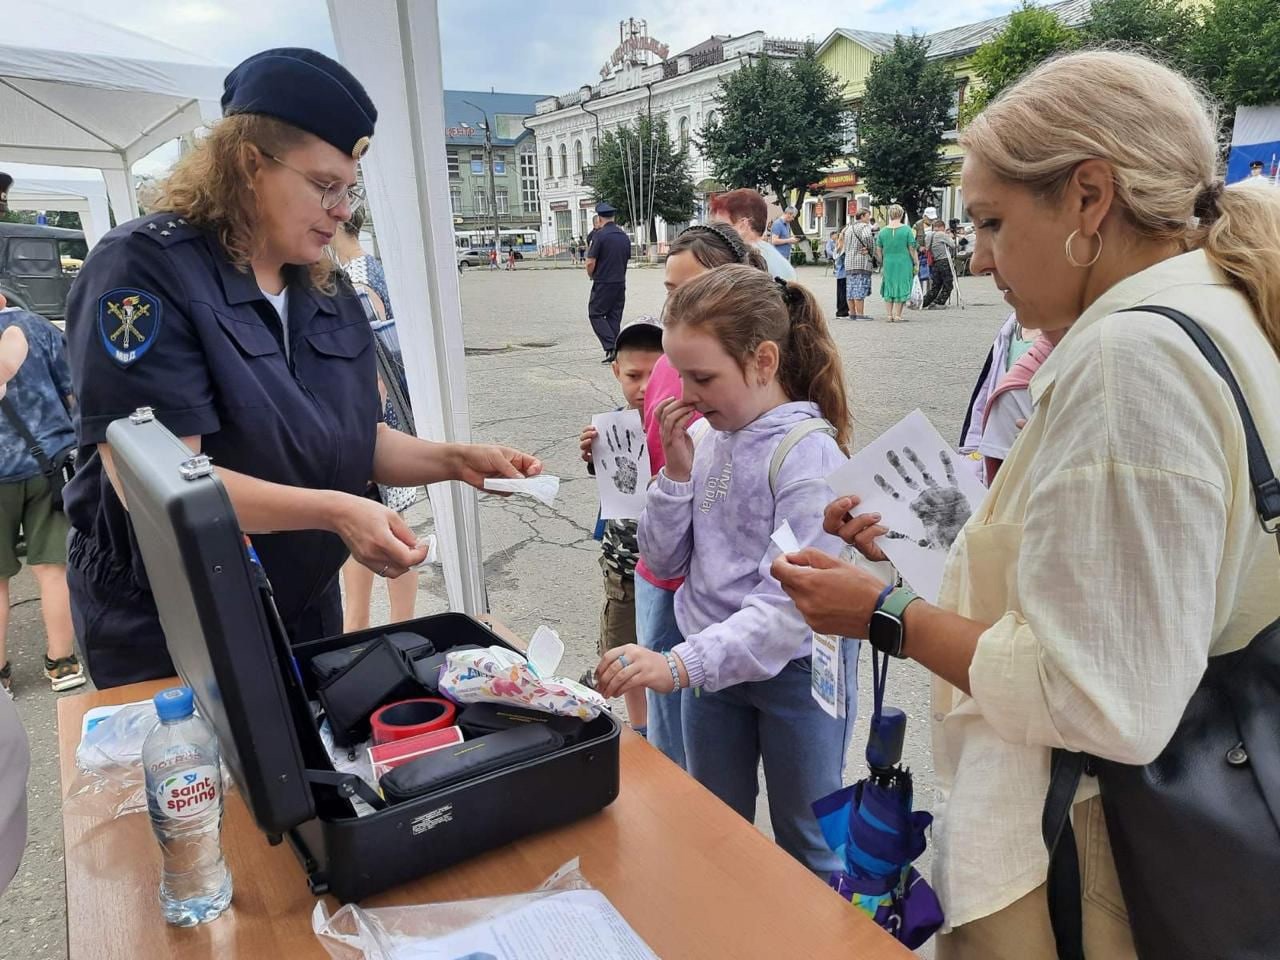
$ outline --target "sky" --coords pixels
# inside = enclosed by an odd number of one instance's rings
[[[856,0],[806,0],[800,4],[760,0],[599,0],[589,3],[571,3],[558,0],[439,0],[445,87],[453,89],[486,90],[552,95],[571,91],[599,78],[599,68],[618,43],[618,21],[643,14],[647,19],[650,36],[668,45],[673,54],[715,34],[739,35],[760,29],[777,38],[822,40],[836,27],[892,32],[930,32],[999,15],[1019,6],[1017,0]],[[335,49],[325,0],[24,0],[66,15],[107,21],[232,66],[250,54],[272,46],[305,45],[333,55]],[[137,173],[158,172],[170,162],[167,151],[137,165]],[[342,4],[363,0],[334,0]]]

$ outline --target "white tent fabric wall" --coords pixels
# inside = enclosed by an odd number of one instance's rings
[[[4,28],[0,36],[0,153],[8,159],[29,163],[102,169],[112,207],[119,223],[136,216],[136,198],[130,172],[132,165],[157,147],[217,117],[222,84],[227,68],[197,55],[92,18],[70,15],[40,0],[26,0],[6,6]]]
[[[87,244],[92,247],[110,227],[107,192],[102,176],[95,172],[83,171],[79,177],[76,171],[6,162],[6,158],[0,158],[0,170],[14,176],[14,185],[9,192],[8,201],[10,209],[29,211],[67,211],[79,213]]]
[[[340,59],[363,83],[379,111],[373,146],[361,165],[370,200],[408,375],[411,399],[419,432],[428,439],[462,443],[470,439],[462,324],[444,143],[443,88],[436,0],[329,0],[329,11]],[[474,490],[457,483],[431,485],[429,491],[450,607],[472,614],[486,612],[487,604],[480,548],[479,519]]]

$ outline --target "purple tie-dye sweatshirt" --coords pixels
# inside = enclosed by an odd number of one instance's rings
[[[846,459],[831,436],[821,432],[810,433],[790,451],[776,479],[777,499],[770,493],[769,466],[775,450],[796,422],[822,415],[811,402],[791,402],[775,408],[733,434],[709,431],[697,446],[690,482],[677,484],[661,472],[651,487],[639,523],[639,545],[646,564],[659,578],[687,577],[675,596],[676,619],[685,640],[674,648],[688,670],[690,686],[716,691],[742,682],[766,680],[777,675],[789,661],[810,653],[811,632],[769,569],[778,552],[769,536],[786,519],[800,544],[838,555],[843,544],[822,530],[823,510],[834,497],[824,478]]]

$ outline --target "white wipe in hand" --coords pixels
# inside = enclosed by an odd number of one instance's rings
[[[532,497],[549,507],[554,505],[560,483],[560,477],[546,475],[539,475],[534,477],[517,479],[491,478],[484,480],[484,490],[505,493],[520,494]]]
[[[800,551],[801,547],[788,521],[784,521],[771,536],[772,542],[785,554],[792,554]]]

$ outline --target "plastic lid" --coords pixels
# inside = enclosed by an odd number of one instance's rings
[[[184,686],[167,689],[154,695],[153,700],[157,714],[161,721],[171,721],[185,719],[193,714],[193,693],[189,687]]]

